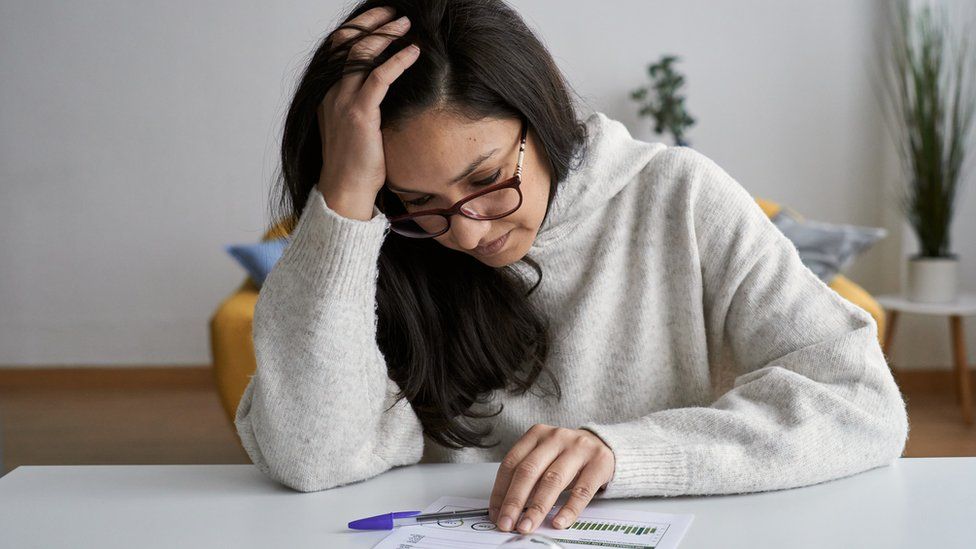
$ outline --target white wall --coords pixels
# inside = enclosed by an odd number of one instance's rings
[[[209,360],[207,322],[217,304],[240,284],[245,274],[222,249],[225,243],[257,241],[265,225],[281,120],[294,80],[317,39],[336,25],[349,2],[240,3],[227,0],[138,5],[119,1],[77,3],[3,0],[0,13],[0,365],[208,364]],[[889,227],[894,236],[862,257],[848,274],[873,292],[896,291],[902,252],[898,217],[879,198],[882,184],[897,171],[865,69],[873,60],[872,30],[880,9],[877,1],[633,1],[611,3],[556,0],[527,0],[512,2],[540,34],[586,105],[625,122],[641,140],[670,140],[652,134],[650,120],[638,119],[628,91],[646,82],[646,66],[665,53],[677,54],[687,80],[688,108],[698,121],[687,136],[694,147],[713,158],[754,194],[789,204],[811,219]],[[900,365],[949,364],[944,325],[904,320],[896,351]],[[973,218],[976,203],[971,192],[959,206],[955,248],[962,255],[965,284],[972,288],[976,273]],[[970,324],[970,349],[976,346],[976,318]],[[936,335],[911,340],[909,331]]]

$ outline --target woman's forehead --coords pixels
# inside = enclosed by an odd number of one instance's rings
[[[431,184],[445,186],[458,176],[467,172],[476,161],[488,157],[479,167],[494,166],[506,159],[506,152],[517,145],[518,120],[487,118],[475,121],[450,115],[436,114],[427,114],[414,117],[402,123],[397,131],[383,129],[383,143],[388,183],[401,188],[430,190]]]

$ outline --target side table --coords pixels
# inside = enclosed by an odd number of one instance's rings
[[[976,315],[976,294],[962,293],[954,303],[922,303],[911,301],[901,295],[891,294],[876,296],[877,302],[887,311],[887,328],[884,337],[883,349],[886,356],[889,355],[898,317],[900,312],[948,317],[954,358],[954,367],[957,379],[957,397],[962,409],[963,420],[968,424],[973,424],[972,397],[965,344],[963,317]]]

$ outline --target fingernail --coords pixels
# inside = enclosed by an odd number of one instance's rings
[[[554,527],[558,528],[562,528],[565,524],[565,520],[562,516],[558,516],[552,520]]]
[[[498,524],[499,528],[504,531],[508,531],[512,529],[513,522],[511,518],[507,516],[502,517]]]
[[[519,525],[519,530],[523,531],[524,532],[531,530],[532,526],[532,521],[528,518],[523,518]]]
[[[395,24],[399,25],[403,25],[407,23],[408,17],[404,15],[395,20]]]

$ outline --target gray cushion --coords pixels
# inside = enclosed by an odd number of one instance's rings
[[[804,220],[786,207],[770,219],[792,242],[798,251],[802,262],[824,282],[829,283],[835,276],[848,267],[856,256],[869,248],[875,243],[887,235],[886,229],[878,227],[868,227],[845,224],[834,224],[816,221]]]

